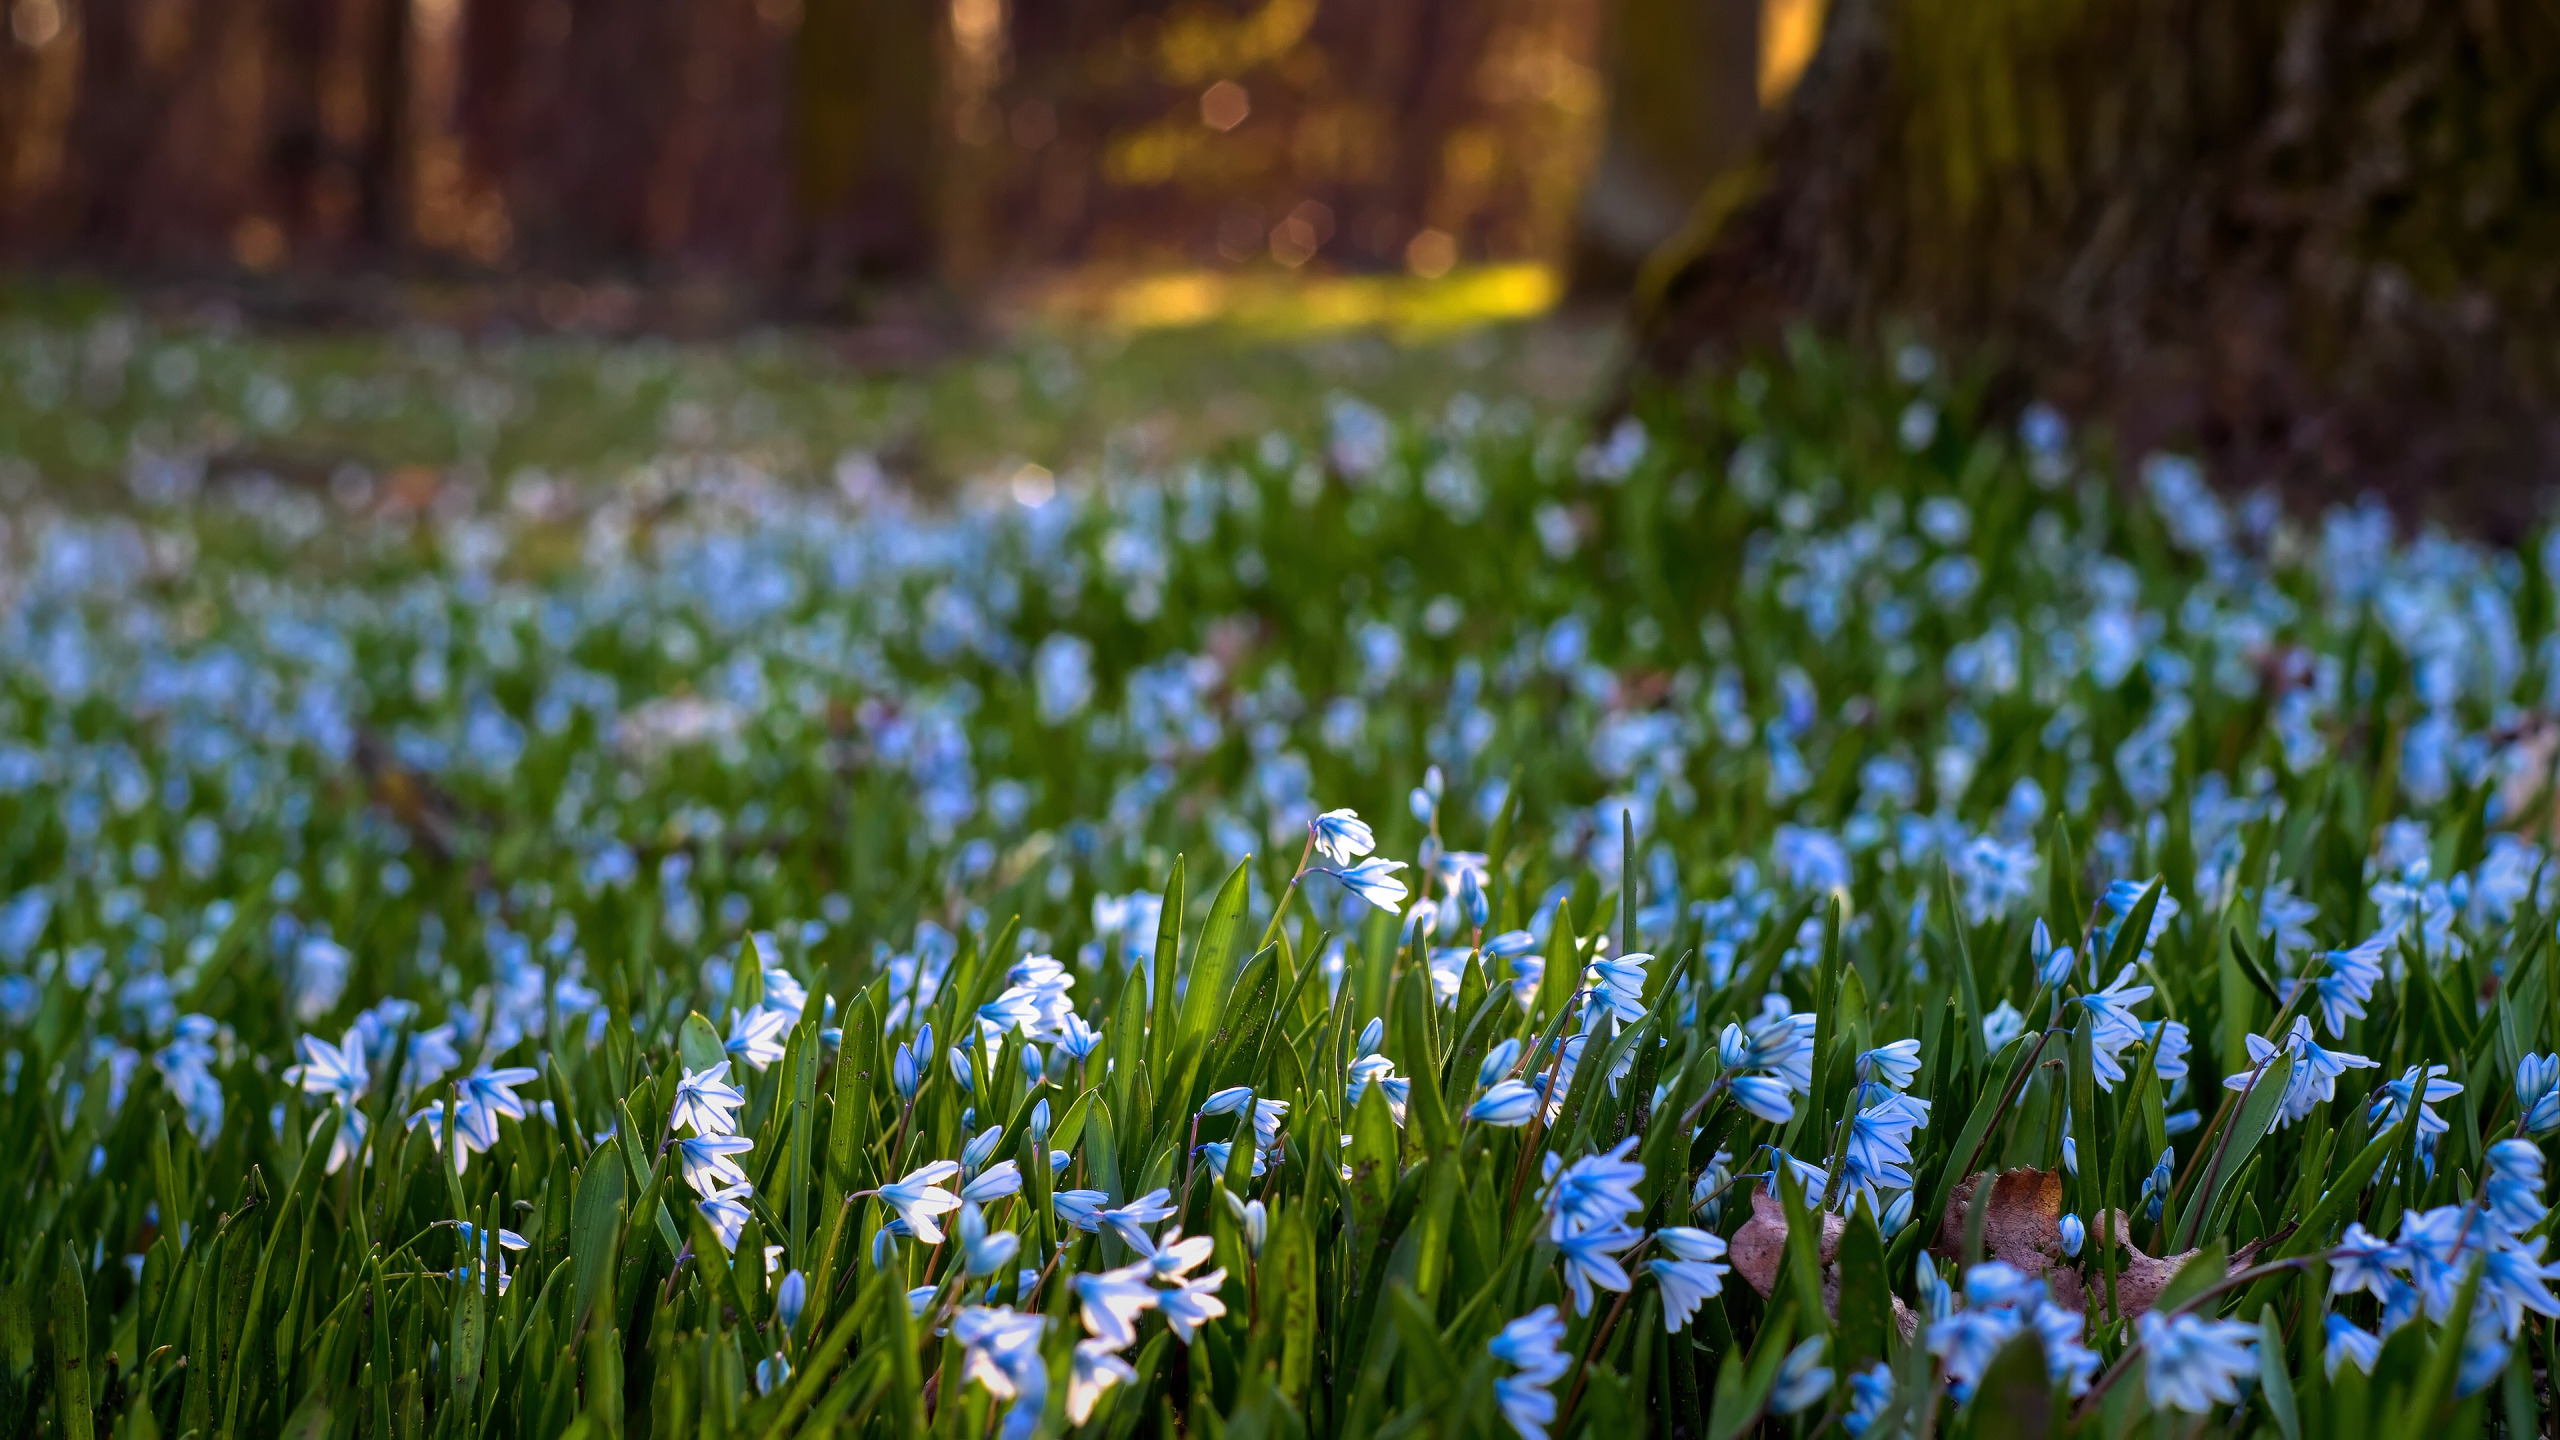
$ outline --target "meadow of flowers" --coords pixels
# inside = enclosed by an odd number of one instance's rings
[[[173,484],[142,447],[130,504],[23,490],[0,523],[0,1408],[7,1433],[81,1436],[1452,1435],[2529,1435],[2548,1408],[2555,1330],[2544,1156],[2560,1125],[2552,770],[2560,755],[2560,550],[2503,554],[2401,530],[2373,507],[2295,516],[2167,457],[2097,468],[2049,410],[1990,425],[1967,381],[1910,348],[1876,359],[1811,351],[1649,402],[1596,432],[1469,396],[1411,415],[1336,396],[1322,424],[1067,484],[1031,470],[927,504],[850,451],[818,481],[693,454],[609,482]]]

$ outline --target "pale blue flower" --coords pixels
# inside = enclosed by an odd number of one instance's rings
[[[724,1250],[734,1252],[744,1226],[751,1215],[743,1201],[753,1193],[752,1187],[742,1181],[708,1194],[699,1200],[697,1208],[710,1223]]]
[[[1519,1378],[1533,1385],[1548,1385],[1569,1371],[1573,1360],[1557,1348],[1566,1335],[1566,1327],[1554,1305],[1541,1305],[1527,1314],[1506,1324],[1487,1345],[1488,1352],[1496,1359],[1515,1368]]]
[[[1087,1233],[1097,1232],[1100,1224],[1099,1215],[1109,1198],[1105,1192],[1089,1189],[1065,1189],[1052,1192],[1053,1210],[1062,1222]]]
[[[1227,1313],[1227,1308],[1217,1293],[1226,1281],[1227,1272],[1222,1268],[1193,1279],[1185,1280],[1159,1293],[1158,1306],[1175,1336],[1187,1346],[1193,1342],[1198,1327]]]
[[[964,1202],[941,1185],[959,1173],[959,1164],[948,1160],[936,1160],[916,1169],[897,1182],[879,1187],[879,1197],[905,1222],[918,1240],[929,1245],[939,1245],[944,1237],[934,1218],[958,1208]]]
[[[1832,1390],[1835,1372],[1821,1363],[1827,1344],[1827,1337],[1817,1335],[1795,1345],[1783,1359],[1770,1405],[1772,1412],[1783,1415],[1797,1413],[1820,1403]]]
[[[2329,1294],[2333,1297],[2367,1290],[2377,1297],[2387,1297],[2394,1282],[2393,1271],[2406,1268],[2407,1260],[2400,1248],[2375,1236],[2359,1222],[2351,1222],[2335,1247],[2329,1253]]]
[[[1153,1254],[1155,1244],[1142,1227],[1152,1225],[1174,1214],[1176,1207],[1169,1204],[1170,1190],[1159,1187],[1118,1207],[1099,1211],[1096,1217],[1101,1224],[1107,1225],[1128,1245],[1142,1254]]]
[[[1850,1378],[1852,1404],[1843,1418],[1844,1427],[1851,1436],[1863,1435],[1882,1415],[1891,1402],[1894,1388],[1890,1367],[1881,1361],[1864,1371],[1853,1373]]]
[[[2542,1197],[2545,1182],[2542,1152],[2528,1141],[2510,1138],[2490,1146],[2486,1156],[2488,1175],[2481,1191],[2489,1223],[2505,1236],[2517,1236],[2539,1224],[2546,1212]]]
[[[1503,1080],[1494,1085],[1465,1111],[1467,1119],[1501,1128],[1518,1128],[1526,1125],[1536,1113],[1542,1097],[1540,1090],[1519,1080]]]
[[[1071,1013],[1062,1020],[1058,1046],[1079,1063],[1087,1060],[1100,1044],[1100,1034],[1085,1023],[1080,1017]]]
[[[2312,982],[2323,1023],[2333,1037],[2343,1034],[2348,1020],[2365,1016],[2365,1004],[2384,975],[2383,962],[2394,937],[2380,933],[2349,949],[2326,952],[2321,958],[2325,963],[2325,972]]]
[[[784,1037],[797,1017],[793,1013],[775,1010],[760,1009],[734,1016],[724,1047],[728,1054],[744,1060],[760,1071],[783,1059],[786,1049]]]
[[[787,1273],[776,1289],[775,1300],[776,1317],[785,1334],[795,1330],[805,1309],[808,1295],[808,1279],[801,1270],[794,1269]]]
[[[350,1105],[361,1100],[369,1088],[371,1079],[361,1033],[350,1029],[341,1045],[332,1045],[312,1035],[303,1034],[296,1043],[301,1062],[284,1070],[282,1078],[309,1095],[330,1097]]]
[[[1896,1091],[1907,1091],[1916,1078],[1920,1067],[1920,1040],[1907,1038],[1862,1052],[1857,1056],[1855,1073],[1860,1080],[1870,1083],[1880,1083]]]
[[[1138,1376],[1134,1368],[1116,1352],[1117,1348],[1104,1338],[1080,1340],[1075,1347],[1071,1364],[1066,1410],[1070,1424],[1080,1426],[1088,1422],[1100,1397],[1116,1385],[1136,1383]]]
[[[1640,1137],[1628,1136],[1607,1152],[1588,1155],[1570,1165],[1561,1165],[1556,1155],[1548,1154],[1542,1162],[1548,1187],[1545,1200],[1549,1237],[1559,1243],[1571,1232],[1617,1226],[1630,1214],[1643,1210],[1645,1201],[1636,1193],[1646,1174],[1642,1163],[1630,1158]]]
[[[1400,910],[1409,895],[1406,885],[1394,873],[1405,868],[1404,862],[1372,857],[1346,869],[1324,869],[1319,872],[1331,875],[1362,900],[1391,914]]]
[[[2059,1224],[2060,1235],[2065,1254],[2075,1258],[2080,1254],[2086,1239],[2086,1225],[2077,1214],[2066,1214],[2061,1217]]]
[[[2560,1132],[2560,1057],[2528,1053],[2517,1062],[2515,1084],[2518,1106],[2521,1113],[2520,1126],[2525,1133],[2539,1137]]]
[[[1523,1047],[1519,1037],[1508,1037],[1491,1048],[1479,1066],[1476,1083],[1479,1090],[1493,1085],[1507,1075],[1517,1066]]]
[[[2259,1368],[2254,1346],[2260,1334],[2256,1326],[2236,1322],[2205,1319],[2189,1312],[2164,1321],[2157,1312],[2146,1312],[2137,1319],[2138,1342],[2144,1351],[2147,1392],[2153,1405],[2195,1414],[2208,1413],[2216,1404],[2235,1404],[2241,1399],[2237,1381]]]
[[[1086,1329],[1093,1337],[1121,1349],[1135,1342],[1137,1317],[1158,1305],[1158,1292],[1150,1283],[1150,1268],[1145,1260],[1109,1271],[1076,1275],[1072,1281]]]
[[[2352,1364],[2362,1373],[2370,1375],[2381,1350],[2382,1339],[2360,1328],[2340,1314],[2328,1313],[2324,1320],[2324,1366],[2328,1378],[2334,1382],[2343,1365]]]
[[[1591,994],[1586,1014],[1591,1018],[1605,1010],[1622,1026],[1642,1019],[1646,1012],[1642,996],[1648,977],[1647,968],[1655,957],[1641,952],[1594,961],[1585,971]]]
[[[1574,1297],[1577,1315],[1590,1315],[1595,1288],[1625,1293],[1633,1282],[1615,1256],[1642,1240],[1642,1233],[1622,1224],[1612,1224],[1560,1236],[1550,1235],[1564,1265],[1566,1285]]]
[[[2050,989],[2057,989],[2070,979],[2074,972],[2076,957],[2071,946],[2054,946],[2044,919],[2039,918],[2034,922],[2030,942],[2030,956],[2034,963],[2040,985]]]
[[[732,1157],[753,1150],[753,1143],[748,1137],[733,1135],[696,1135],[676,1138],[673,1142],[684,1178],[700,1195],[708,1196],[720,1189],[747,1183],[748,1177]]]
[[[1375,839],[1371,829],[1352,809],[1343,808],[1321,813],[1308,822],[1315,850],[1335,867],[1350,867],[1375,850]],[[1402,886],[1398,885],[1397,904],[1402,902]]]
[[[2369,1121],[2376,1129],[2395,1124],[2405,1117],[2412,1102],[2418,1106],[2418,1145],[2424,1172],[2433,1176],[2435,1142],[2449,1127],[2433,1107],[2462,1093],[2462,1084],[2444,1078],[2450,1069],[2443,1064],[2425,1066],[2412,1065],[2401,1077],[2378,1086],[2369,1113]]]
[[[1046,1403],[1048,1370],[1039,1345],[1048,1320],[1042,1314],[1017,1312],[1007,1307],[966,1306],[954,1319],[949,1333],[964,1346],[962,1380],[979,1382],[994,1398],[1009,1401],[1001,1433],[1003,1440],[1026,1440],[1036,1429]]]
[[[983,1204],[1021,1192],[1023,1180],[1016,1160],[1008,1158],[992,1166],[964,1183],[960,1193],[962,1200]]]
[[[998,1273],[1011,1264],[1020,1247],[1019,1237],[1012,1231],[989,1231],[978,1204],[964,1195],[956,1230],[965,1273],[974,1279],[983,1279]]]
[[[724,1082],[728,1064],[724,1061],[701,1070],[684,1070],[678,1084],[670,1118],[671,1128],[691,1128],[697,1136],[727,1135],[736,1132],[735,1112],[747,1103],[743,1094]]]
[[[1981,1020],[1986,1051],[1996,1054],[2026,1032],[2024,1016],[2007,1000],[2003,999]]]
[[[1720,1293],[1722,1282],[1730,1267],[1723,1262],[1726,1251],[1725,1241],[1709,1232],[1688,1227],[1666,1227],[1655,1235],[1672,1257],[1649,1260],[1645,1268],[1654,1276],[1661,1289],[1666,1331],[1676,1332],[1687,1327],[1704,1300]]]

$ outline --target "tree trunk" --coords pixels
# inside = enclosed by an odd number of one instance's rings
[[[804,230],[804,271],[823,296],[852,282],[883,279],[914,280],[932,275],[942,250],[935,179],[943,148],[940,142],[942,43],[939,18],[947,6],[908,0],[806,0],[792,59],[794,194]]]
[[[1610,81],[1606,139],[1578,206],[1570,275],[1572,290],[1585,295],[1624,295],[1646,257],[1679,232],[1700,194],[1747,156],[1760,116],[1761,0],[1611,0],[1604,7],[1601,59]]]
[[[1645,352],[1668,371],[1764,345],[1797,320],[1855,335],[1898,323],[1992,356],[2019,385],[2109,428],[2126,451],[2191,447],[2235,482],[2274,480],[2306,495],[2347,496],[2368,487],[2415,508],[2450,508],[2496,530],[2528,522],[2539,490],[2560,476],[2560,133],[2560,14],[2527,0],[2075,0],[1839,0],[1813,67],[1750,164],[1717,187],[1652,271],[1639,303]]]

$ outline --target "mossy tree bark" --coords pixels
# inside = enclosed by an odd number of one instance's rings
[[[1761,0],[1611,0],[1603,6],[1599,58],[1608,78],[1610,100],[1603,145],[1577,209],[1570,281],[1583,295],[1625,294],[1648,255],[1679,232],[1700,194],[1747,157],[1760,120]]]
[[[1814,65],[1750,163],[1709,193],[1688,231],[1657,257],[1639,301],[1646,356],[1661,371],[1762,346],[1794,322],[1869,334],[1897,323],[1995,357],[2017,384],[2111,429],[2123,448],[2192,447],[2231,482],[2275,481],[2323,498],[2366,490],[2510,531],[2533,516],[2537,492],[2560,476],[2560,52],[2560,11],[2518,0],[1838,0]]]

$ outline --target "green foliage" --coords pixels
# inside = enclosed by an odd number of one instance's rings
[[[1559,1436],[1769,1432],[2131,1435],[2184,1396],[2160,1327],[2217,1323],[2235,1422],[2294,1439],[2372,1416],[2408,1432],[2529,1415],[2551,1332],[2533,1307],[2479,1335],[2549,1222],[2524,1159],[2555,1119],[2534,1081],[2553,1021],[2539,719],[2553,607],[2539,563],[2431,545],[2327,559],[2172,485],[2145,503],[1987,426],[1960,380],[1808,349],[1786,367],[1647,402],[1642,428],[1577,444],[1478,409],[1409,431],[1340,411],[1321,452],[1288,436],[1047,508],[920,514],[717,483],[664,515],[600,499],[575,564],[536,551],[557,518],[361,516],[290,541],[291,498],[29,524],[0,609],[0,1137],[18,1159],[0,1215],[0,1410],[13,1434],[597,1436],[1483,1434],[1541,1419]],[[2418,1239],[2462,1223],[2422,1305],[2329,1286],[2350,1230]],[[1304,838],[1318,811],[1352,801],[1412,894],[1363,903]],[[681,1112],[705,1078],[736,1086],[728,1152]],[[2016,1268],[2050,1307],[2002,1308],[1981,1260]],[[2332,1316],[2381,1342],[2370,1363],[2327,1364]],[[1629,1233],[1589,1261],[1585,1184]],[[1107,1342],[1107,1284],[1140,1286],[1129,1335]],[[2407,1104],[2430,1064],[2461,1088]]]

